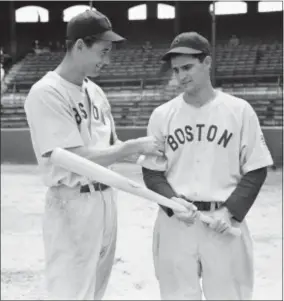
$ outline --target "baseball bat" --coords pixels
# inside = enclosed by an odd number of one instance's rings
[[[144,198],[177,211],[187,212],[188,210],[184,206],[153,191],[140,184],[117,173],[109,169],[73,153],[61,148],[56,148],[52,153],[50,158],[53,163],[54,164],[75,173],[86,177],[91,180],[102,183],[109,186]],[[208,224],[212,223],[212,218],[203,214],[199,210],[198,215],[200,220]],[[240,229],[232,227],[227,232],[238,237],[240,234]]]

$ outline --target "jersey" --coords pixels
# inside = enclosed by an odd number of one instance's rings
[[[49,187],[63,184],[74,188],[77,184],[84,185],[89,184],[89,179],[52,164],[44,155],[58,147],[64,148],[68,148],[84,146],[94,146],[98,148],[107,148],[110,144],[110,139],[112,132],[114,136],[114,140],[117,140],[111,109],[107,98],[100,87],[93,82],[87,79],[83,81],[82,86],[75,85],[67,81],[55,72],[51,71],[46,74],[43,78],[33,85],[25,101],[25,110],[30,130],[31,138],[36,157],[43,176],[44,184]]]
[[[155,109],[150,118],[147,131],[148,135],[152,135],[161,141],[165,141],[165,157],[163,161],[159,161],[156,157],[150,156],[140,159],[140,164],[149,169],[165,171],[166,178],[177,195],[182,195],[194,201],[213,201],[224,202],[231,194],[244,174],[256,169],[274,164],[268,149],[256,114],[250,104],[244,100],[216,90],[216,97],[210,102],[199,108],[190,105],[185,102],[182,94]]]

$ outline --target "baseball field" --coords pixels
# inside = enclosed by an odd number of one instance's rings
[[[1,170],[1,300],[45,300],[46,296],[43,273],[44,266],[43,255],[43,246],[41,236],[41,220],[44,203],[45,188],[40,179],[36,166],[2,165]],[[119,192],[118,207],[118,243],[115,261],[109,285],[104,299],[113,300],[126,300],[159,299],[158,286],[154,276],[151,251],[152,243],[152,230],[158,205],[123,192]],[[255,275],[255,283],[254,300],[282,300],[282,194],[282,170],[270,171],[264,186],[248,216],[248,222],[254,241]],[[140,167],[128,164],[115,165],[115,170],[137,181],[142,181]]]

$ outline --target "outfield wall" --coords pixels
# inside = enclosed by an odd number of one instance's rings
[[[32,147],[30,136],[29,129],[1,129],[1,163],[24,164],[35,164],[36,162],[35,156]],[[275,166],[281,166],[283,163],[283,129],[280,127],[275,127],[273,128],[263,128],[264,135],[268,146],[270,150],[274,160]],[[123,141],[132,138],[140,137],[146,135],[146,129],[141,127],[118,127],[117,131],[119,138]]]

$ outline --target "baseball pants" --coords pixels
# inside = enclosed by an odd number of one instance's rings
[[[200,221],[196,221],[193,225],[188,226],[174,217],[169,218],[160,208],[155,225],[153,240],[153,252],[155,271],[159,284],[161,298],[165,300],[202,300],[202,292],[207,300],[248,300],[252,298],[253,284],[253,255],[252,242],[246,222],[237,223],[242,233],[240,237],[234,237],[227,234],[220,234],[211,229]]]
[[[90,185],[91,192],[87,193],[80,193],[80,188],[69,188],[65,186],[55,187],[49,189],[46,196],[46,202],[43,223],[43,233],[46,267],[46,276],[48,296],[50,300],[100,300],[104,295],[110,275],[114,258],[116,245],[117,225],[117,215],[114,192],[111,188],[102,191],[94,191],[94,187]]]

